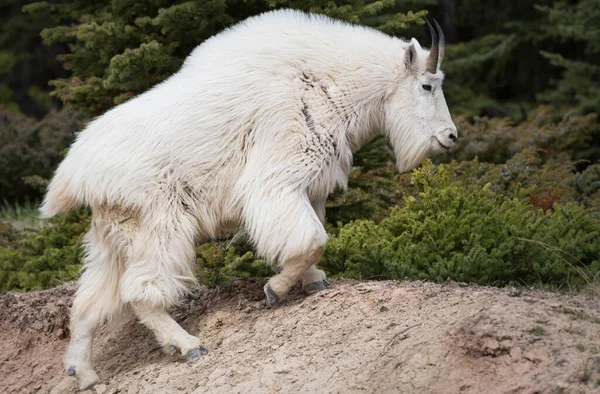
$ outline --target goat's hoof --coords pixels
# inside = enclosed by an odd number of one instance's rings
[[[331,287],[331,283],[330,282],[326,280],[321,280],[323,281],[320,281],[304,285],[303,284],[303,289],[306,294],[313,294],[320,291],[325,290]]]
[[[201,345],[197,347],[188,351],[186,355],[188,361],[192,361],[200,358],[204,355],[208,353],[208,349],[205,346]]]
[[[92,370],[87,370],[83,373],[78,373],[79,386],[80,390],[92,390],[97,383],[99,382],[99,378],[97,374]]]
[[[76,374],[76,370],[75,366],[69,366],[67,369],[67,375],[70,376],[74,376]]]
[[[271,307],[279,303],[280,299],[278,295],[271,288],[269,283],[267,283],[264,287],[264,292],[266,296],[266,303],[267,307]]]
[[[166,352],[165,353],[171,356],[173,356],[177,355],[178,351],[177,347],[173,345],[169,345],[162,349]]]
[[[77,372],[77,368],[74,366],[69,366],[67,369],[67,376],[73,376],[77,375],[79,383],[79,389],[83,391],[84,390],[92,390],[99,381],[99,377],[93,370],[84,368],[82,371]]]

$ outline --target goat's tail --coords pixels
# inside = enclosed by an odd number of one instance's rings
[[[69,179],[62,176],[60,176],[60,166],[59,170],[49,185],[43,202],[39,210],[41,218],[50,218],[60,213],[67,212],[79,204],[75,196],[73,195]]]

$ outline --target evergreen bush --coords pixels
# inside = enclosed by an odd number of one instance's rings
[[[0,292],[11,290],[37,290],[52,287],[78,278],[81,265],[81,241],[89,226],[90,216],[89,212],[84,210],[75,210],[66,214],[50,219],[52,226],[38,230],[30,230],[27,236],[6,246],[0,244]],[[0,222],[0,229],[6,225]]]
[[[518,124],[507,118],[469,117],[465,115],[459,116],[454,119],[459,135],[456,146],[446,153],[437,155],[435,160],[440,162],[470,160],[476,157],[482,162],[495,163],[502,163],[511,158],[517,153],[527,149],[541,149],[547,151],[550,156],[562,152],[570,153],[574,159],[579,159],[578,153],[586,149],[593,136],[596,119],[596,115],[577,116],[567,114],[557,122],[553,121],[552,108],[541,106],[531,111],[526,120]]]
[[[512,199],[492,192],[489,185],[469,190],[448,181],[448,174],[444,166],[435,167],[430,162],[414,172],[412,180],[419,190],[418,196],[405,197],[405,206],[393,208],[389,216],[378,224],[368,220],[354,221],[342,227],[337,235],[331,237],[321,265],[330,273],[345,277],[402,279],[407,278],[440,281],[451,280],[483,284],[504,285],[511,283],[581,286],[587,283],[578,270],[584,270],[588,279],[600,272],[600,221],[597,215],[576,203],[555,206],[553,210],[545,212],[532,206],[524,190]]]
[[[203,244],[197,247],[197,267],[196,271],[200,281],[206,284],[211,285],[222,283],[227,283],[236,278],[264,278],[272,276],[274,272],[274,266],[263,259],[259,259],[255,257],[250,244],[245,233],[240,232],[221,242],[211,242]]]

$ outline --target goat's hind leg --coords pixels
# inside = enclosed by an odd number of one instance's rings
[[[68,375],[77,375],[80,388],[84,389],[92,386],[98,382],[98,376],[92,367],[92,346],[95,333],[99,325],[104,321],[110,318],[122,308],[122,304],[118,289],[118,284],[122,266],[120,257],[118,253],[118,235],[110,231],[110,225],[95,211],[89,232],[85,235],[85,245],[84,270],[79,280],[79,286],[74,299],[71,314],[71,338],[64,359],[64,363]]]
[[[140,322],[145,325],[153,331],[158,341],[164,349],[169,351],[173,355],[177,349],[190,360],[198,358],[207,353],[208,349],[200,343],[199,338],[191,335],[182,328],[164,309],[159,306],[148,304],[141,302],[133,302],[131,305]]]
[[[71,335],[71,339],[65,354],[64,363],[68,376],[77,375],[80,389],[85,389],[93,387],[99,381],[99,377],[93,369],[91,364],[92,358],[92,345],[94,336],[97,328],[101,321],[92,315],[81,313],[79,306],[74,301],[74,310],[72,314]]]
[[[181,354],[189,359],[197,358],[208,352],[203,345],[198,338],[187,333],[165,310],[176,304],[187,291],[186,282],[194,282],[193,268],[195,260],[195,252],[194,247],[197,229],[196,220],[187,213],[184,208],[165,203],[161,216],[145,218],[133,242],[133,255],[122,279],[120,289],[123,300],[129,302],[138,319],[152,331],[165,350],[176,348],[180,350]]]

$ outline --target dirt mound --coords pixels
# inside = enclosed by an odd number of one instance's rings
[[[526,291],[415,282],[373,282],[335,281],[332,289],[305,298],[297,288],[278,308],[264,308],[261,283],[238,281],[229,286],[211,290],[199,288],[172,314],[184,327],[201,338],[211,353],[192,364],[163,353],[150,332],[129,316],[100,330],[94,345],[94,365],[102,381],[95,389],[97,393],[248,392],[258,393],[285,392],[325,393],[358,392],[495,393],[598,392],[600,388],[600,301],[584,295],[563,295],[538,291]],[[76,392],[75,378],[65,376],[62,365],[62,355],[68,339],[68,309],[75,286],[70,284],[52,290],[22,294],[8,294],[0,297],[0,393]]]

